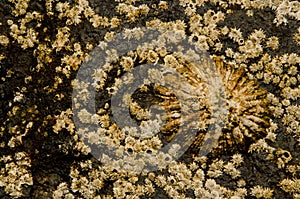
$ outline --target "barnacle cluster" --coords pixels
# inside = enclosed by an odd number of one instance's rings
[[[204,0],[149,1],[137,0],[119,0],[109,1],[83,0],[66,1],[50,0],[41,1],[29,0],[2,0],[0,6],[0,198],[253,198],[300,198],[300,74],[300,25],[300,2],[292,0]],[[124,41],[144,41],[146,30],[158,30],[158,34],[128,51],[135,44]],[[91,63],[83,75],[93,81],[88,82],[76,77],[86,63]],[[124,42],[114,46],[110,45],[121,35]],[[93,109],[88,108],[92,98],[96,102]],[[76,99],[72,95],[73,88],[77,88]],[[106,52],[105,57],[98,53],[94,49]],[[142,72],[144,76],[138,80],[137,72]],[[194,48],[189,51],[183,41]],[[128,88],[140,81],[139,87]],[[205,49],[211,57],[201,54]],[[168,42],[175,48],[166,48]],[[125,43],[124,51],[119,51]],[[91,131],[93,125],[98,127]]]

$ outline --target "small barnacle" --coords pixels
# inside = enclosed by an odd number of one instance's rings
[[[149,13],[150,9],[148,6],[149,5],[143,4],[139,6],[137,10],[139,14],[143,15],[147,15]]]
[[[276,131],[271,129],[273,128],[271,127],[268,129],[270,129],[267,136],[266,135],[266,139],[271,140],[269,141],[275,142],[276,138],[277,135],[274,133],[272,133]],[[272,124],[270,125],[272,126]]]
[[[136,117],[137,120],[145,120],[150,118],[151,117],[151,113],[147,110],[143,109],[139,104],[140,103],[134,102],[132,102],[129,107],[130,109],[130,113],[135,117]]]
[[[118,17],[114,17],[110,19],[110,24],[111,28],[117,28],[121,23],[121,19],[116,18]]]
[[[298,29],[298,32],[293,35],[293,38],[297,45],[300,46],[300,26]]]
[[[254,13],[253,14],[253,10],[247,10],[246,13],[248,17],[252,17]]]
[[[233,58],[235,54],[235,53],[231,48],[227,48],[225,51],[226,55],[227,56],[231,58]]]
[[[80,113],[79,111],[78,116],[80,120],[82,123],[86,123],[87,124],[91,122],[91,120],[92,114],[90,113],[85,109],[81,110],[80,109]]]
[[[264,73],[264,77],[263,81],[265,84],[269,84],[272,80],[274,77],[275,76],[271,74],[273,73],[267,72]]]
[[[286,171],[287,171],[293,175],[293,176],[297,176],[296,175],[300,170],[300,165],[289,165],[286,167]]]
[[[194,6],[188,6],[186,7],[185,8],[185,13],[187,16],[191,16],[195,15],[196,11],[196,7]]]
[[[200,167],[194,162],[193,162],[189,164],[189,169],[192,171],[194,171],[198,169]]]
[[[292,193],[300,193],[300,188],[299,183],[300,185],[300,180],[298,179],[293,179],[293,180],[286,178],[288,179],[284,179],[280,182],[279,186],[280,184],[281,190],[282,188],[285,192]]]
[[[0,45],[7,46],[9,43],[10,42],[8,37],[4,35],[0,35]]]
[[[113,63],[117,61],[119,59],[117,51],[114,49],[110,49],[112,50],[107,50],[106,53],[107,53],[106,62],[109,63]]]
[[[242,40],[243,40],[242,32],[239,30],[241,29],[231,28],[229,34],[228,33],[229,38],[230,38],[234,41],[238,43]]]
[[[210,10],[208,10],[204,15],[204,23],[207,25],[213,25],[217,24],[220,20],[224,20],[224,13],[220,12],[216,13],[214,11]]]
[[[176,68],[180,65],[177,60],[173,55],[166,55],[164,58],[164,62],[166,66],[170,66]]]
[[[244,45],[240,46],[239,47],[239,51],[243,53],[243,56],[245,56],[249,58],[251,58],[258,57],[263,51],[262,45],[260,43],[256,43],[249,39],[244,42],[238,44],[240,44],[244,43]]]
[[[57,11],[62,13],[63,12],[70,9],[69,3],[65,2],[66,3],[59,2],[55,5],[57,6],[55,7]]]
[[[152,192],[153,194],[155,190],[151,181],[147,179],[145,179],[144,193],[146,193],[148,195],[152,194]]]
[[[287,83],[289,85],[296,85],[298,81],[296,77],[290,77]]]
[[[288,151],[281,149],[279,149],[276,151],[277,161],[278,168],[283,168],[287,162],[288,163],[292,158],[292,157],[289,151]]]
[[[168,3],[165,1],[160,1],[158,5],[159,9],[166,10],[168,9]]]
[[[172,176],[168,176],[167,179],[168,184],[176,184],[177,183],[177,179],[175,177],[171,175]]]
[[[250,34],[249,39],[255,43],[259,43],[265,39],[265,35],[263,30],[261,29],[257,30],[254,31],[254,32]]]
[[[124,71],[129,71],[133,68],[134,62],[132,58],[130,57],[125,57],[123,56],[120,61],[121,66],[123,67]]]
[[[296,76],[298,74],[298,70],[296,66],[293,65],[289,67],[288,70],[288,74],[292,76]]]
[[[179,198],[179,194],[175,187],[174,187],[170,185],[166,185],[168,186],[164,187],[165,192],[167,193],[170,198]]]
[[[2,54],[0,54],[0,62],[6,58],[6,56]],[[3,79],[5,77],[0,78]]]
[[[262,198],[269,199],[273,197],[273,190],[272,190],[269,188],[265,188],[258,185],[250,189],[251,191],[251,195],[256,197],[257,198]]]
[[[116,34],[115,32],[106,32],[105,36],[104,37],[105,41],[108,42],[113,40]]]
[[[254,151],[255,151],[259,152],[264,151],[270,154],[274,152],[275,150],[276,149],[270,146],[266,143],[265,139],[261,139],[259,140],[255,143],[251,144],[248,151],[251,153]]]
[[[220,32],[224,35],[227,35],[229,32],[229,30],[227,26],[223,26],[225,27],[221,28]]]
[[[293,53],[289,54],[282,55],[285,56],[283,57],[288,56],[287,58],[282,58],[285,59],[286,59],[286,63],[287,63],[291,65],[295,65],[299,64],[300,60],[300,57],[297,55],[299,54]]]
[[[215,44],[215,50],[217,51],[221,51],[223,47],[223,44],[219,42]]]
[[[207,173],[208,176],[214,178],[216,178],[222,175],[223,172],[220,170],[209,170]]]
[[[284,99],[283,101],[282,99],[282,104],[287,107],[288,106],[290,105],[290,100],[286,99]]]
[[[245,187],[246,185],[246,181],[242,179],[241,179],[237,181],[237,186],[240,187]]]
[[[218,160],[218,161],[213,162],[209,167],[208,173],[207,171],[208,176],[216,178],[217,177],[221,175],[222,175],[223,172],[222,171],[224,162],[222,160]]]
[[[160,187],[165,187],[167,185],[167,181],[165,176],[161,175],[158,175],[156,179],[155,180],[156,185]]]
[[[278,84],[280,83],[280,77],[276,75],[275,77],[274,75],[272,82],[277,85]]]
[[[230,162],[225,165],[224,166],[224,172],[229,175],[234,179],[240,176],[240,171],[235,168],[233,163]]]
[[[262,72],[257,72],[255,75],[255,77],[259,80],[263,79],[264,75],[264,73]],[[279,80],[278,83],[280,80],[279,78]]]
[[[241,154],[234,154],[232,157],[232,163],[237,166],[238,166],[243,162],[243,158]]]
[[[267,47],[272,48],[270,49],[274,50],[278,49],[279,44],[278,37],[273,36],[269,38],[268,39],[266,43]]]
[[[159,58],[158,54],[152,50],[149,50],[147,60],[151,63],[157,64],[156,63],[158,62]]]

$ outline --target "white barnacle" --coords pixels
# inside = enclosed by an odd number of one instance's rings
[[[120,63],[124,70],[128,72],[129,71],[133,68],[134,64],[133,59],[130,57],[122,57],[120,61]]]

